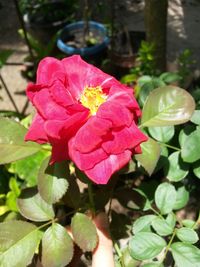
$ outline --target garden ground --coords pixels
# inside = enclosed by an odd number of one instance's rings
[[[167,54],[168,60],[168,66],[170,70],[176,70],[176,63],[175,61],[178,55],[182,51],[186,48],[190,49],[196,62],[195,68],[200,70],[200,59],[199,55],[200,37],[200,33],[199,29],[200,21],[199,15],[200,11],[200,1],[196,0],[169,0],[168,33],[168,40],[167,44],[168,50]],[[23,59],[28,53],[27,48],[23,41],[20,37],[17,32],[20,26],[13,1],[6,1],[0,0],[0,34],[1,38],[0,45],[0,49],[11,49],[14,51],[7,62],[15,64],[9,64],[3,67],[1,71],[1,74],[5,81],[15,100],[20,111],[22,111],[26,103],[25,89],[28,81],[22,77],[21,72],[24,68],[23,63]],[[142,31],[144,28],[144,17],[143,13],[144,5],[144,1],[125,0],[123,6],[123,13],[119,11],[119,15],[127,27],[129,29]],[[13,107],[3,87],[0,89],[0,110],[13,110]],[[30,106],[26,111],[31,111]],[[120,4],[122,2],[118,0]]]

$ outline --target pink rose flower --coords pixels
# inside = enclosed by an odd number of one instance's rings
[[[147,137],[140,131],[136,125],[138,118],[141,114],[139,107],[133,95],[133,90],[121,84],[114,78],[82,60],[80,56],[71,56],[60,61],[54,58],[46,57],[40,63],[37,72],[37,80],[36,84],[29,84],[27,88],[27,95],[37,111],[34,119],[25,139],[39,143],[50,143],[52,146],[52,151],[51,164],[57,162],[70,159],[93,181],[98,184],[106,184],[110,178],[112,174],[127,164],[133,154],[141,153],[140,143],[147,140]]]

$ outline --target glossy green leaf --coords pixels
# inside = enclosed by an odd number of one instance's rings
[[[151,224],[153,228],[156,232],[158,235],[162,236],[166,236],[172,234],[173,230],[173,226],[172,228],[171,225],[167,223],[167,221],[165,219],[158,217],[154,219]]]
[[[166,243],[164,239],[157,235],[153,233],[145,232],[140,232],[138,233],[130,239],[129,246],[130,254],[134,259],[141,260],[145,260],[153,258],[159,254],[164,248],[166,245]]]
[[[37,183],[37,178],[39,169],[42,162],[48,155],[49,153],[45,151],[42,150],[30,156],[25,159],[20,160],[12,163],[11,164],[8,170],[12,173],[16,173],[21,179],[24,179],[29,187],[35,186]]]
[[[176,82],[180,80],[181,78],[179,74],[177,73],[167,72],[165,72],[161,74],[159,78],[163,80],[164,82],[168,84]]]
[[[41,238],[41,234],[33,224],[23,221],[11,221],[0,223],[0,266],[5,267],[24,267],[31,263],[32,258],[38,246],[39,242]]]
[[[183,227],[184,226],[188,228],[193,228],[196,223],[195,221],[188,219],[184,219],[186,220],[182,220]]]
[[[189,120],[193,113],[195,108],[195,104],[194,100],[190,94],[186,91],[177,87],[173,86],[163,86],[152,91],[149,96],[143,108],[142,122],[141,122],[143,126],[164,126],[175,125],[183,123]]]
[[[195,124],[200,125],[200,110],[195,110],[190,120],[192,122]]]
[[[73,256],[73,242],[66,229],[62,226],[60,224],[54,223],[53,225],[46,230],[43,236],[42,243],[42,263],[44,267],[63,267],[67,265],[71,260]]]
[[[157,207],[158,207],[162,214],[166,214],[172,211],[173,208],[176,201],[176,191],[174,186],[166,182],[165,182],[161,184],[160,184],[157,189],[155,193],[155,202]]]
[[[97,234],[96,228],[94,224],[89,217],[81,213],[76,213],[72,219],[71,225],[72,233],[75,242],[84,252],[89,251],[93,251],[95,248],[97,244],[98,239]]]
[[[193,171],[196,177],[200,178],[200,160],[196,161],[193,165]]]
[[[183,242],[192,244],[196,243],[199,239],[197,234],[193,229],[185,227],[183,227],[178,229],[177,228],[176,234],[179,239]]]
[[[176,224],[176,215],[172,212],[171,212],[167,215],[166,220],[167,224],[172,228],[174,228]]]
[[[168,148],[161,144],[161,150],[160,157],[158,161],[155,169],[154,170],[155,173],[161,169],[166,165],[168,164],[168,154],[169,156]]]
[[[177,267],[199,267],[200,261],[200,250],[196,247],[190,244],[188,244],[180,242],[176,242],[171,245],[171,251]]]
[[[166,143],[171,140],[174,135],[175,131],[174,130],[174,126],[165,126],[161,127],[149,127],[148,130],[151,136],[155,139],[160,142]]]
[[[182,147],[187,140],[188,136],[194,131],[196,130],[196,126],[194,125],[189,125],[191,124],[187,125],[180,131],[178,139],[179,139],[180,148],[181,147]]]
[[[197,129],[188,136],[186,141],[183,144],[181,148],[181,153],[182,159],[186,162],[190,162],[188,163],[194,162],[200,159],[200,152],[199,154],[200,148],[200,130],[198,129]]]
[[[189,164],[188,164],[184,162],[183,161],[180,155],[180,151],[177,151],[173,153],[168,157],[168,167],[166,164],[164,168],[165,172],[165,176],[169,179],[168,180],[175,182],[182,181],[180,180],[184,179],[189,172]]]
[[[150,227],[152,222],[156,217],[155,215],[146,215],[141,217],[140,217],[134,222],[132,230],[134,234],[137,234],[139,232],[148,232],[150,231]]]
[[[186,189],[185,186],[182,186],[178,188],[176,195],[176,201],[173,207],[174,210],[177,210],[182,208],[185,207],[186,203],[187,204],[189,200],[189,193]]]
[[[25,189],[20,197],[17,202],[20,213],[26,218],[31,220],[39,222],[51,220],[55,217],[54,211],[52,205],[49,204],[44,201],[36,190],[29,188],[30,189]]]
[[[1,117],[0,120],[1,129],[0,134],[0,164],[3,164],[12,162],[20,159],[25,158],[36,153],[37,152],[41,149],[41,146],[35,143],[31,142],[26,142],[24,141],[24,137],[27,131],[27,129],[25,128],[20,124],[10,119],[5,118]]]
[[[130,251],[129,251],[128,247],[127,247],[123,250],[122,255],[121,261],[123,262],[124,266],[125,267],[137,267],[139,262],[131,257],[130,255]],[[121,265],[119,266],[121,267]]]
[[[50,204],[58,202],[63,196],[67,190],[68,186],[67,176],[68,178],[69,176],[69,170],[67,162],[56,163],[52,165],[49,166],[49,158],[46,158],[42,164],[38,175],[38,190],[41,196],[46,202]]]
[[[160,155],[161,149],[158,143],[152,139],[150,138],[149,137],[148,141],[141,144],[142,154],[135,155],[136,160],[142,165],[149,175],[151,175],[153,172],[159,159]]]

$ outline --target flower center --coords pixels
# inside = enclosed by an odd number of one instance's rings
[[[80,101],[82,104],[84,106],[90,109],[90,111],[91,115],[95,115],[100,105],[104,103],[106,101],[107,97],[108,96],[104,93],[103,92],[101,86],[91,87],[93,86],[86,86],[81,96]]]

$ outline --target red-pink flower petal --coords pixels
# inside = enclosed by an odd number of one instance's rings
[[[123,107],[119,102],[118,104],[114,102],[108,101],[107,101],[100,106],[97,112],[96,116],[100,118],[109,120],[113,125],[113,127],[120,127],[126,125],[126,126],[130,126],[132,122],[133,118],[133,115],[127,108]]]
[[[133,122],[131,126],[128,128],[129,127],[122,128],[115,130],[112,131],[112,134],[114,138],[111,140],[106,141],[102,143],[102,146],[106,153],[111,154],[117,154],[121,153],[125,150],[127,149],[131,149],[137,146],[142,142],[146,141],[148,139],[147,138],[137,127],[134,122]]]
[[[48,142],[48,138],[44,129],[44,124],[45,122],[43,118],[38,114],[36,114],[30,127],[25,137],[25,141],[33,141],[41,144],[46,143]]]
[[[131,157],[131,151],[127,150],[122,153],[117,155],[110,155],[107,159],[103,160],[94,166],[95,167],[85,171],[85,172],[90,179],[97,184],[107,184],[108,180],[109,180],[113,173],[120,169],[124,166],[130,161]]]
[[[73,162],[75,162],[75,163],[79,169],[85,171],[85,170],[93,168],[96,164],[103,160],[107,158],[108,156],[102,148],[99,148],[89,153],[82,153],[75,149],[74,144],[74,138],[70,140],[69,145],[69,155]]]
[[[37,84],[49,84],[51,80],[55,73],[56,72],[64,72],[64,69],[62,64],[61,61],[52,57],[47,57],[43,59],[42,59],[39,64],[38,66],[37,73]]]
[[[116,103],[120,103],[121,105],[126,107],[130,109],[136,113],[136,116],[141,116],[141,112],[138,104],[136,100],[133,96],[133,89],[127,89],[127,87],[122,90],[119,85],[117,86],[112,86],[109,92],[108,101],[111,101]]]
[[[102,88],[108,88],[115,83],[119,84],[119,82],[111,76],[103,72],[99,69],[92,65],[87,64],[86,62],[82,60],[80,56],[76,55],[74,55],[74,56],[63,59],[62,62],[65,67],[65,68],[67,75],[69,88],[67,88],[71,91],[72,95],[78,99],[80,99],[80,96],[84,88],[84,87],[89,86],[94,87],[98,86],[102,86]]]
[[[49,91],[45,89],[43,89],[36,94],[33,99],[33,103],[39,113],[46,119],[56,119],[63,120],[68,119],[69,115],[67,114],[67,110],[63,107],[59,105],[55,102],[52,99],[49,94]]]
[[[64,107],[68,107],[70,105],[74,104],[75,102],[71,94],[70,95],[70,91],[66,90],[65,86],[64,85],[60,80],[57,80],[53,82],[51,87],[49,88],[49,92],[52,99],[54,101],[59,105],[60,105]]]
[[[80,129],[75,136],[74,145],[76,149],[83,153],[86,153],[91,151],[97,148],[100,143],[102,142],[103,136],[107,134],[109,132],[112,125],[110,121],[99,118],[95,117],[97,116],[93,116],[88,119],[88,120]]]

